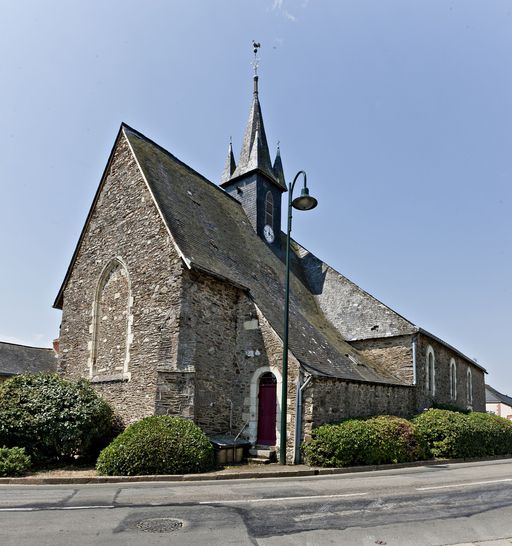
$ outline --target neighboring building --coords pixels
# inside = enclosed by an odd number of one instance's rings
[[[240,432],[253,443],[279,446],[284,280],[284,237],[281,231],[281,201],[286,188],[279,150],[271,163],[259,101],[258,79],[255,75],[253,99],[238,166],[230,146],[220,188],[143,135],[123,123],[54,306],[63,311],[60,335],[59,369],[65,377],[88,377],[128,423],[154,413],[189,416],[209,434]],[[451,346],[409,322],[294,242],[291,281],[287,461],[298,460],[298,447],[314,426],[348,417],[378,414],[409,415],[437,402],[485,410],[484,369]]]
[[[512,420],[512,397],[502,394],[490,386],[485,384],[486,404],[486,410],[491,413]]]
[[[55,372],[57,368],[57,363],[56,354],[53,349],[33,347],[4,342],[0,342],[0,382],[1,382],[15,375],[26,374],[34,374],[44,372]]]

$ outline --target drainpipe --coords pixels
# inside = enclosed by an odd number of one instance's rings
[[[416,358],[417,352],[417,334],[414,334],[412,340],[412,349],[413,371],[413,385],[416,385],[417,381],[417,356]]]
[[[300,445],[302,425],[302,396],[303,392],[310,382],[313,376],[308,375],[304,383],[300,384],[302,374],[300,374],[297,389],[295,409],[295,443],[294,464],[300,464]]]

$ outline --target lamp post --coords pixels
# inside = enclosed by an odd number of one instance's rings
[[[287,415],[287,399],[288,377],[288,341],[289,323],[290,261],[290,237],[292,226],[292,208],[305,211],[310,210],[316,207],[318,203],[316,199],[310,196],[307,186],[307,180],[305,171],[299,171],[293,180],[288,186],[288,217],[286,247],[285,293],[284,310],[284,325],[283,346],[282,369],[282,384],[280,438],[280,451],[279,456],[280,464],[286,465]],[[293,199],[293,192],[296,182],[300,175],[303,175],[304,180],[304,184],[299,197]]]

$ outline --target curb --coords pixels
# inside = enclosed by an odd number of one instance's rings
[[[511,456],[493,456],[495,457],[447,459],[437,459],[394,464],[372,465],[337,468],[318,468],[291,470],[232,472],[220,474],[191,474],[169,475],[119,476],[64,477],[34,477],[0,478],[0,485],[53,485],[86,484],[130,483],[147,482],[167,482],[212,481],[242,479],[288,478],[315,476],[321,476],[390,470],[427,466],[511,459]]]

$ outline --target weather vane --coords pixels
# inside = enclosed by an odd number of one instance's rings
[[[253,47],[254,59],[253,61],[254,75],[257,76],[257,72],[259,64],[259,62],[258,51],[261,46],[261,44],[260,43],[253,40]]]

